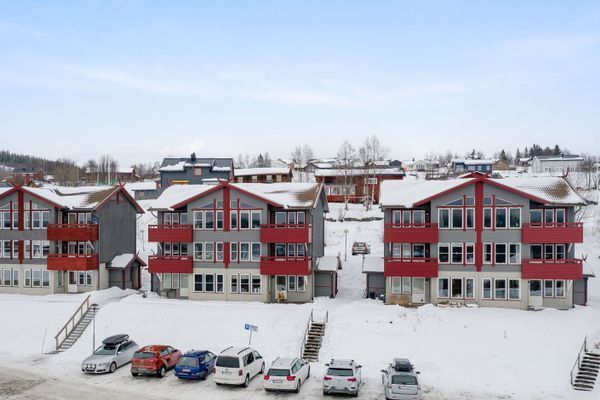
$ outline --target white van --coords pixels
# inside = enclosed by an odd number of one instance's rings
[[[255,350],[248,347],[234,347],[232,346],[222,351],[218,356],[215,365],[214,380],[217,385],[225,384],[232,385],[242,385],[247,388],[249,381],[256,375],[264,373],[265,369],[265,364],[261,355]]]

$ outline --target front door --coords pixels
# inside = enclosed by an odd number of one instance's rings
[[[425,278],[412,278],[412,304],[421,304],[425,303]]]
[[[68,274],[68,279],[67,292],[70,293],[76,293],[78,292],[77,281],[77,272],[75,271],[69,271]]]
[[[539,309],[543,307],[542,286],[542,280],[529,280],[529,307],[535,309]]]
[[[181,274],[180,277],[180,297],[188,297],[188,274]]]

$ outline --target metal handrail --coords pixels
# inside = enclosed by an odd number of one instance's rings
[[[86,298],[70,318],[65,324],[59,331],[55,337],[56,350],[59,350],[60,346],[74,329],[76,325],[75,320],[76,317],[79,313],[79,317],[77,323],[81,320],[90,307],[89,301],[91,296],[89,294]],[[64,330],[64,337],[59,343],[59,338],[63,332]],[[71,324],[71,328],[69,330],[69,324]]]
[[[523,258],[522,263],[527,264],[547,264],[551,265],[560,264],[582,264],[584,260],[580,259],[569,258],[559,259],[533,259],[529,258],[531,259],[524,259]]]
[[[304,357],[303,356],[303,353],[310,328],[311,324],[313,321],[313,317],[314,309],[311,309],[311,312],[305,330],[303,340],[301,345],[300,354],[300,358]]]
[[[438,224],[436,223],[422,222],[424,223],[388,223],[384,224],[385,229],[386,228],[401,229],[418,228],[420,229],[425,228],[438,228]]]
[[[193,224],[154,224],[152,225],[148,225],[148,229],[150,230],[161,229],[183,229],[188,230],[193,228]]]
[[[324,320],[325,325],[328,321],[328,311],[327,309],[326,314]]]
[[[578,356],[572,369],[571,370],[571,384],[573,387],[575,379],[574,376],[576,370],[578,374],[581,365],[582,355],[583,354],[588,351],[587,350],[587,334],[586,336],[583,343],[581,348],[580,349]]]
[[[523,223],[523,227],[527,228],[531,227],[532,228],[579,228],[583,227],[583,223],[581,222],[542,222],[538,223]]]
[[[312,224],[290,224],[284,223],[282,224],[273,223],[269,224],[261,224],[260,226],[261,228],[270,229],[288,229],[286,228],[293,229],[306,229],[312,227]]]

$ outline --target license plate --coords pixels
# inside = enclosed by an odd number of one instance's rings
[[[274,383],[283,383],[283,380],[273,380]]]
[[[182,372],[186,373],[190,373],[192,371],[188,369],[182,369]]]
[[[231,375],[232,373],[228,371],[222,371],[222,374],[225,375]]]

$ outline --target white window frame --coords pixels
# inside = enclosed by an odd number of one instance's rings
[[[455,299],[460,299],[464,298],[464,282],[463,278],[454,278],[454,277],[450,279],[450,283],[449,292],[450,298]],[[460,281],[460,295],[456,296],[453,293],[453,283],[456,281]]]
[[[519,279],[509,279],[508,282],[508,300],[514,300],[516,301],[521,300],[521,280]],[[510,286],[511,282],[517,282],[518,286],[517,291],[518,289],[518,295],[516,298],[512,297],[511,292],[511,288]]]
[[[231,274],[229,278],[229,293],[233,293],[235,294],[239,293],[240,289],[240,282],[238,274]],[[235,282],[235,290],[234,287],[234,280]]]
[[[521,264],[521,243],[509,243],[508,246],[508,258],[507,260],[509,264],[516,265]],[[517,257],[515,262],[511,262],[511,246],[515,246],[517,247],[516,256]]]
[[[440,277],[442,278],[437,278],[437,298],[446,299],[450,298],[450,283],[449,278],[445,277]],[[440,286],[441,288],[440,282],[445,280],[447,283],[447,290],[448,292],[446,296],[441,295]]]
[[[438,243],[438,262],[446,264],[450,264],[451,258],[451,248],[450,243]],[[441,249],[443,248],[447,248],[445,252],[447,257],[447,261],[442,261],[440,258],[440,254],[442,253]]]
[[[464,281],[464,293],[465,299],[475,299],[475,293],[476,289],[475,284],[475,279],[473,278],[465,278]],[[471,293],[470,296],[467,289],[468,285],[467,282],[471,281]]]
[[[493,264],[496,265],[505,265],[508,263],[509,253],[509,247],[507,243],[494,243],[494,249]],[[505,262],[498,262],[497,259],[498,253],[499,255],[498,249],[498,245],[503,245],[505,249],[504,254],[505,258]]]
[[[511,229],[521,229],[522,225],[522,212],[520,207],[509,207],[508,210],[508,228]],[[519,220],[518,226],[512,226],[511,223],[511,211],[514,210],[518,210]]]
[[[543,283],[543,297],[546,298],[554,298],[555,296],[555,284],[554,280],[544,280]],[[552,291],[551,295],[547,295],[546,293],[547,287],[547,283],[551,283],[551,291]]]
[[[307,277],[302,275],[298,275],[300,276],[297,276],[297,291],[300,292],[305,292],[306,288],[306,285]],[[302,283],[302,284],[299,283],[303,282]]]
[[[494,288],[493,279],[489,278],[483,278],[482,281],[481,291],[481,295],[483,300],[492,300],[494,297]],[[486,296],[485,291],[486,282],[490,283],[489,284],[489,296]]]
[[[507,300],[508,296],[508,280],[505,278],[494,278],[493,281],[493,294],[494,300]],[[499,297],[495,294],[497,294],[497,290],[496,283],[503,281],[504,283],[504,293],[505,293],[504,297]]]
[[[458,265],[462,265],[464,261],[464,248],[463,243],[452,243],[451,246],[451,254],[450,263],[453,264]],[[460,257],[461,257],[459,262],[455,262],[454,259],[454,249],[459,247],[460,251]]]
[[[475,244],[473,243],[465,243],[464,256],[464,258],[465,264],[470,265],[475,264],[475,259],[476,255]],[[473,260],[469,261],[469,254],[472,253],[472,259]],[[468,248],[469,250],[470,247],[473,251],[469,252]]]
[[[566,280],[561,280],[555,280],[554,283],[554,294],[555,298],[566,298]],[[561,282],[562,284],[562,295],[559,295],[558,292],[558,283]]]
[[[391,277],[391,288],[392,294],[401,294],[402,286],[402,284],[401,277]]]
[[[451,213],[449,208],[438,208],[438,228],[441,229],[451,229],[452,225],[451,217]],[[441,216],[442,212],[444,212],[448,213],[448,226],[444,227],[443,227],[441,223],[442,220]]]

